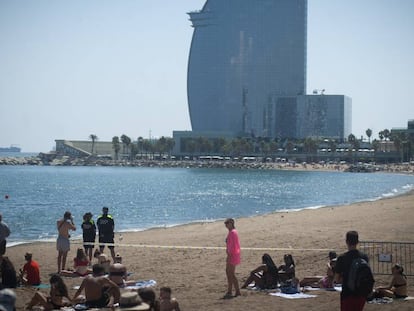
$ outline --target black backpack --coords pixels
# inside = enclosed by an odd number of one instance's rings
[[[368,263],[365,259],[360,257],[353,259],[349,272],[347,285],[350,290],[355,294],[359,296],[367,297],[368,295],[372,293],[375,281],[370,267]]]

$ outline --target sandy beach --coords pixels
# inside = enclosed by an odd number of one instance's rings
[[[339,310],[339,292],[317,291],[313,292],[317,297],[305,299],[289,299],[271,296],[266,293],[243,289],[241,297],[226,300],[222,299],[226,289],[224,240],[228,232],[221,221],[209,223],[200,223],[169,228],[155,229],[140,232],[122,233],[122,241],[116,233],[117,251],[122,255],[129,272],[133,272],[130,279],[143,280],[153,279],[157,281],[156,292],[163,286],[170,286],[180,305],[182,310],[307,310]],[[336,250],[339,254],[346,250],[344,239],[347,230],[358,230],[361,240],[397,241],[414,242],[414,191],[404,195],[372,202],[357,203],[352,205],[294,212],[283,212],[248,218],[236,219],[236,227],[239,233],[242,250],[242,264],[236,268],[236,273],[240,283],[245,280],[251,270],[260,264],[262,254],[268,252],[279,266],[284,254],[291,253],[295,259],[298,278],[307,276],[324,274],[328,250]],[[55,243],[40,242],[7,248],[7,254],[18,269],[24,265],[24,252],[33,252],[33,258],[40,263],[42,283],[48,283],[49,274],[57,271]],[[414,300],[410,300],[381,305],[367,304],[364,310],[414,310]],[[29,301],[36,289],[30,288],[17,288],[17,310],[23,310],[25,304]],[[72,296],[75,291],[73,287],[81,284],[82,278],[64,278]],[[70,266],[81,241],[72,241],[68,261]],[[376,276],[377,285],[389,283],[390,276]],[[414,281],[412,276],[409,280],[409,295],[414,296]],[[49,289],[40,289],[47,293]]]

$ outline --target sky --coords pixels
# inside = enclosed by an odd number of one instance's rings
[[[206,0],[0,0],[0,147],[18,145],[25,152],[48,152],[55,147],[55,139],[88,140],[91,134],[97,135],[100,141],[110,141],[113,136],[128,135],[131,139],[167,136],[171,138],[173,130],[191,130],[186,94],[187,64],[193,30],[185,12],[201,9]],[[325,94],[343,94],[352,98],[352,133],[358,137],[364,135],[367,128],[372,129],[374,139],[384,128],[406,127],[408,119],[414,119],[414,98],[410,93],[414,85],[414,0],[308,0],[307,75],[307,93],[311,94],[314,89],[325,89]]]

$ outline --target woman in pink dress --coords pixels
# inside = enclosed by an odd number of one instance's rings
[[[228,288],[227,292],[223,298],[229,298],[233,297],[232,294],[232,289],[234,285],[235,291],[235,296],[240,296],[240,290],[238,281],[235,274],[236,265],[240,264],[240,245],[238,235],[234,225],[234,219],[228,218],[224,223],[229,232],[226,239],[226,250],[227,254],[226,267],[226,272],[228,284]]]

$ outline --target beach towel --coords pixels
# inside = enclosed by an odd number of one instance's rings
[[[380,298],[375,298],[371,300],[368,301],[369,304],[387,304],[393,302],[393,299],[388,297],[382,297]]]
[[[297,299],[312,298],[317,297],[317,295],[313,295],[302,293],[290,294],[286,294],[279,292],[275,292],[277,293],[269,293],[269,295],[276,296],[289,299]]]
[[[42,284],[36,285],[31,286],[39,289],[46,289],[50,288],[50,284],[44,283],[40,283]]]
[[[133,289],[135,290],[141,288],[149,287],[153,287],[158,283],[154,280],[143,280],[135,283],[135,285],[131,285],[124,287],[127,289]]]
[[[317,291],[321,290],[328,291],[341,291],[341,287],[327,288],[322,288],[316,287],[307,286],[303,287],[303,290],[306,291]]]
[[[44,283],[42,283],[38,285],[21,285],[18,287],[31,287],[39,289],[46,289],[50,288],[50,284]]]
[[[252,283],[248,285],[245,289],[249,290],[265,292],[269,292],[279,290],[276,288],[270,289],[272,288],[267,289],[263,289],[259,287],[254,285],[254,283]]]

